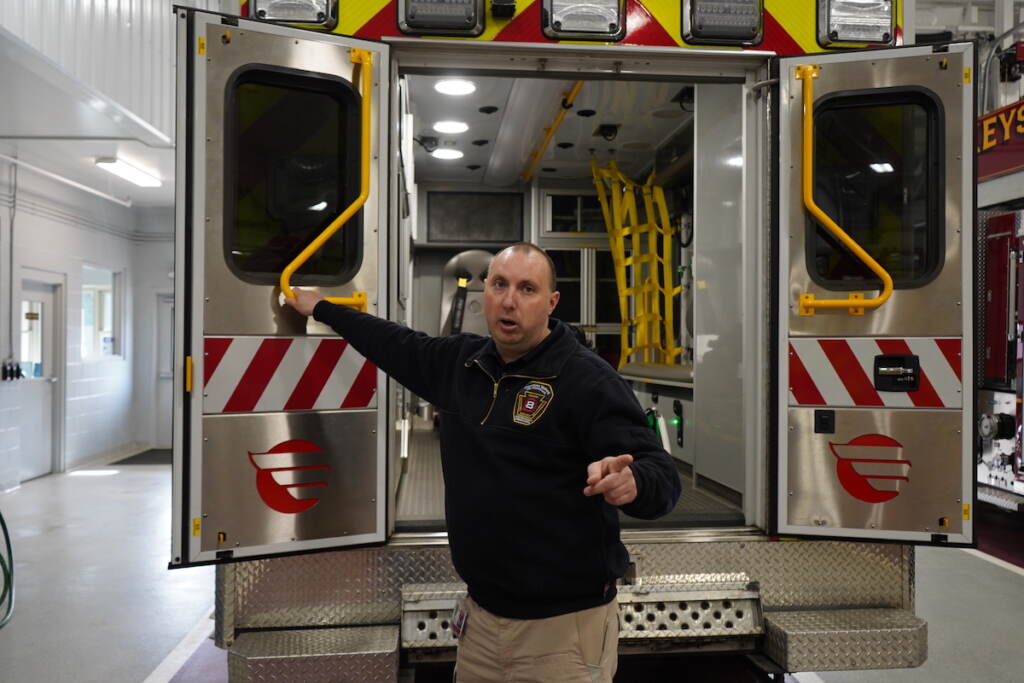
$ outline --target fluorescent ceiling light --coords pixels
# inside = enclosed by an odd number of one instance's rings
[[[464,156],[462,152],[458,150],[447,148],[440,148],[442,149],[437,149],[432,152],[432,156],[439,159],[448,160],[454,160],[462,158]]]
[[[735,156],[727,159],[725,163],[729,166],[734,167],[743,167],[743,160],[742,156]]]
[[[447,134],[457,134],[466,132],[469,128],[466,123],[459,121],[438,121],[433,125],[433,129],[437,132]]]
[[[476,85],[471,81],[460,79],[448,79],[435,82],[434,89],[439,93],[452,96],[461,96],[470,94],[476,91]]]
[[[890,173],[894,172],[894,167],[890,163],[884,162],[882,163],[874,163],[870,164],[870,168],[877,173]]]
[[[309,207],[309,211],[322,211],[327,208],[328,205],[326,201],[322,201],[318,203]]]
[[[114,469],[94,469],[90,470],[76,470],[68,473],[68,476],[109,476],[118,474],[120,470]]]
[[[101,158],[96,160],[96,165],[101,168],[109,172],[133,183],[141,187],[158,187],[162,186],[162,182],[158,178],[127,163],[120,159],[112,158]]]

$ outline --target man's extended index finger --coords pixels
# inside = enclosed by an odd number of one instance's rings
[[[619,472],[629,465],[633,462],[633,456],[630,454],[621,454],[623,455],[615,456],[609,464],[609,470],[612,472]]]

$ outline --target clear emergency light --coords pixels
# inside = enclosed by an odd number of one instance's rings
[[[335,15],[336,0],[251,0],[251,16],[262,20],[304,24],[320,25],[333,24]]]
[[[736,44],[748,46],[760,43],[763,35],[764,0],[684,0],[682,16],[683,22],[683,38],[686,42],[694,44]]]
[[[400,31],[415,35],[460,35],[477,36],[483,32],[485,12],[483,0],[399,0],[398,11],[398,20]]]
[[[839,43],[863,43],[883,45],[894,45],[895,31],[894,2],[890,0],[818,0],[818,41],[824,47]]]
[[[542,9],[542,29],[547,37],[555,39],[574,39],[591,38],[599,40],[620,40],[625,34],[624,0],[543,0]]]

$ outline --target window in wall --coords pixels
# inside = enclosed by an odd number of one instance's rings
[[[84,266],[82,274],[81,354],[82,359],[96,359],[120,355],[121,351],[120,328],[120,274],[108,269]]]
[[[21,314],[21,343],[20,350],[22,370],[26,377],[42,377],[47,368],[43,368],[43,302],[37,301],[23,300]]]
[[[944,234],[943,113],[941,104],[928,90],[918,89],[866,94],[840,94],[825,100],[815,112],[814,146],[815,202],[892,276],[896,288],[920,287],[932,280],[941,270],[944,257]],[[880,280],[816,221],[808,218],[810,237],[807,241],[807,268],[815,282],[834,290],[881,288]]]
[[[229,83],[226,114],[224,251],[227,264],[240,279],[256,284],[277,284],[279,275],[293,259],[355,200],[360,190],[360,98],[347,81],[270,67],[243,67]],[[296,272],[291,284],[333,286],[349,281],[362,263],[362,214],[360,210]]]
[[[560,194],[548,194],[547,202],[548,230],[553,233],[565,234],[570,233],[605,233],[606,229],[598,198],[594,195]]]
[[[579,250],[546,250],[555,265],[557,276],[557,286],[560,293],[560,299],[551,316],[567,323],[580,324],[581,320],[581,254]]]

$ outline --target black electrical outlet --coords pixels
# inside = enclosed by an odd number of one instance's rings
[[[835,434],[835,410],[815,410],[814,417],[814,432],[818,434]]]

